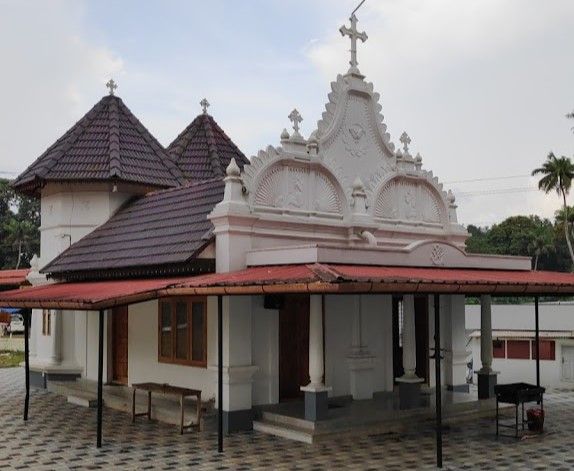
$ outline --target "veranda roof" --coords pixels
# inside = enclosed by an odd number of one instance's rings
[[[0,288],[13,287],[17,287],[28,283],[26,278],[29,273],[30,269],[15,269],[13,270],[0,270]]]
[[[419,293],[521,295],[574,295],[574,274],[553,272],[434,268],[395,267],[323,264],[253,267],[234,272],[176,278],[60,283],[18,290],[0,292],[0,304],[9,307],[20,307],[97,310],[174,295],[238,295],[284,293],[337,294],[360,293]]]

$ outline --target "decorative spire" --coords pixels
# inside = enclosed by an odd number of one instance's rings
[[[403,145],[403,149],[405,156],[409,156],[409,144],[411,143],[411,139],[407,133],[403,132],[400,137],[400,141]]]
[[[344,36],[349,36],[351,40],[351,58],[350,62],[351,67],[349,71],[350,72],[358,73],[357,48],[357,39],[359,39],[364,43],[368,38],[367,34],[363,31],[364,32],[358,32],[357,27],[357,18],[355,14],[356,10],[364,3],[362,2],[353,12],[350,17],[351,27],[349,28],[344,25],[340,27],[339,32]]]
[[[106,86],[109,90],[109,95],[113,96],[114,94],[114,90],[118,88],[118,87],[116,83],[113,79],[110,79],[106,84]]]
[[[207,114],[207,110],[210,105],[210,104],[206,98],[203,98],[200,102],[200,104],[202,108],[203,114]]]
[[[296,108],[292,110],[292,111],[288,116],[289,120],[293,123],[294,135],[299,135],[299,129],[300,129],[299,125],[303,120],[302,116],[300,114]]]

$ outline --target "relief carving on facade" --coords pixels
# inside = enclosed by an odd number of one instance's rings
[[[389,219],[440,224],[444,222],[445,214],[444,205],[439,196],[431,189],[426,181],[422,180],[395,177],[386,183],[376,198],[374,210],[374,216],[383,219]]]
[[[439,244],[435,244],[432,246],[430,258],[432,264],[436,266],[440,266],[444,265],[446,252],[444,248]]]

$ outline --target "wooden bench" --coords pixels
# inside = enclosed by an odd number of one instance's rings
[[[132,384],[133,391],[132,402],[132,422],[135,422],[136,417],[147,415],[149,421],[151,418],[151,402],[152,392],[178,396],[180,399],[180,433],[183,434],[185,429],[196,428],[200,430],[202,404],[201,403],[201,391],[199,390],[185,388],[164,384],[150,382],[144,383]],[[184,424],[184,399],[187,397],[196,397],[197,410],[196,423],[193,422],[187,425]],[[139,390],[147,391],[148,395],[147,412],[136,413],[136,391]]]

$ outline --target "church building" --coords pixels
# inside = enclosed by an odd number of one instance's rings
[[[431,291],[411,280],[425,278],[429,287],[444,275],[440,303],[443,356],[442,386],[453,393],[468,394],[466,378],[469,352],[465,332],[465,287],[484,279],[483,273],[510,273],[518,279],[531,274],[530,258],[469,254],[464,250],[468,233],[458,220],[455,197],[428,168],[405,131],[396,144],[390,141],[379,95],[358,68],[357,42],[366,40],[353,14],[350,27],[340,29],[352,41],[350,68],[331,83],[324,110],[310,136],[300,133],[301,116],[295,108],[289,115],[290,128],[277,133],[280,140],[248,159],[211,115],[207,100],[201,100],[202,111],[165,149],[116,94],[115,82],[108,82],[109,92],[14,181],[15,190],[41,200],[41,252],[33,261],[27,281],[36,286],[99,287],[93,296],[111,296],[128,286],[155,286],[146,296],[118,297],[105,310],[103,382],[122,386],[151,381],[202,390],[203,401],[217,400],[218,297],[195,279],[220,287],[223,321],[223,409],[226,431],[265,428],[259,410],[300,403],[305,421],[316,422],[328,418],[330,400],[341,398],[358,403],[383,394],[397,394],[402,408],[417,406],[420,395],[435,389],[433,347],[435,304]],[[44,388],[53,381],[98,380],[98,312],[72,303],[73,293],[64,291],[46,308],[32,311],[30,362],[32,385]],[[487,398],[494,383],[489,315],[489,282],[482,282],[476,293],[483,296],[483,380]],[[348,282],[346,291],[335,292],[334,286]],[[265,290],[271,279],[274,289]],[[375,281],[385,275],[385,284]]]

